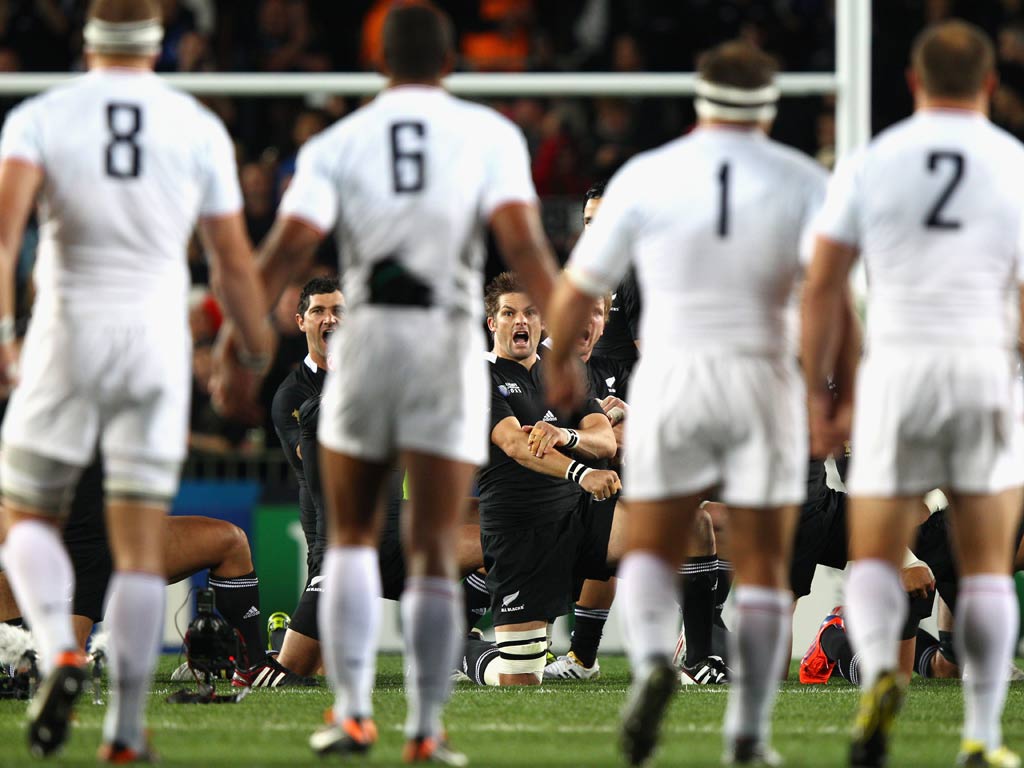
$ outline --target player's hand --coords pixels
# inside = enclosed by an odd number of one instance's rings
[[[528,446],[530,453],[539,459],[552,450],[566,442],[566,431],[547,422],[538,421],[534,426],[522,426],[523,431],[529,433]]]
[[[599,401],[602,409],[611,422],[613,427],[623,422],[628,415],[629,407],[622,399],[612,395],[610,395]]]
[[[215,342],[212,363],[211,388],[211,402],[216,412],[223,417],[244,423],[255,423],[258,419],[259,409],[257,403],[262,376],[244,368],[238,363],[237,350],[238,339],[229,323],[225,323]]]
[[[588,472],[580,483],[581,487],[592,495],[595,500],[601,501],[611,497],[621,490],[621,482],[616,472],[609,470],[593,470]]]
[[[902,569],[900,576],[903,589],[910,597],[927,598],[930,591],[935,590],[935,578],[929,566],[920,561]]]
[[[587,387],[585,373],[583,365],[578,358],[572,357],[560,365],[546,360],[543,371],[544,385],[548,404],[553,408],[567,413],[577,409],[585,400],[587,395]]]
[[[0,345],[0,398],[7,398],[19,381],[19,358],[17,344],[13,340]]]
[[[838,408],[831,392],[824,390],[808,393],[808,423],[810,435],[810,455],[815,458],[824,458],[831,454],[841,455],[845,444],[849,437],[852,409],[845,405]]]

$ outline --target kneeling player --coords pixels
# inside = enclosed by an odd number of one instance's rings
[[[617,448],[610,421],[592,398],[581,417],[563,422],[546,407],[540,380],[541,363],[537,351],[542,326],[540,315],[514,274],[505,272],[490,283],[485,297],[489,329],[495,334],[490,367],[492,386],[490,462],[479,475],[481,534],[500,658],[499,679],[501,685],[539,685],[544,667],[547,621],[565,613],[581,578],[607,579],[613,572],[608,563],[610,550],[615,551],[614,515],[596,514],[590,507],[614,496],[621,487],[616,472],[592,469],[567,454],[592,462],[613,457]]]

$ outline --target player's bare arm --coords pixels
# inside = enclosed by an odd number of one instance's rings
[[[5,160],[0,166],[0,248],[0,394],[6,395],[9,390],[17,381],[17,353],[15,345],[14,313],[15,309],[15,271],[18,259],[18,254],[26,222],[30,214],[43,180],[43,169],[33,164],[16,160]]]
[[[200,221],[199,232],[210,259],[217,292],[234,322],[242,344],[243,355],[251,359],[255,369],[257,361],[265,361],[261,368],[268,367],[276,339],[263,308],[266,303],[252,256],[252,250],[241,213],[226,216],[206,218]]]
[[[853,246],[818,236],[813,259],[808,269],[804,288],[801,324],[801,359],[808,395],[812,455],[827,455],[842,446],[835,444],[834,411],[832,395],[828,388],[829,378],[835,373],[842,342],[844,322],[841,314],[849,304],[848,275],[858,252]]]
[[[532,299],[543,314],[546,310],[557,270],[557,264],[544,232],[537,205],[522,203],[509,203],[498,208],[491,217],[490,224],[499,248],[508,267],[519,275]]]
[[[615,436],[609,420],[601,414],[587,414],[580,422],[578,429],[561,428],[547,422],[539,421],[531,427],[527,425],[522,426],[523,431],[528,433],[528,446],[534,456],[541,457],[561,447],[584,459],[600,459],[611,458],[615,455],[616,447]]]
[[[287,216],[279,216],[259,247],[258,254],[259,273],[268,303],[267,307],[268,311],[274,306],[294,274],[301,274],[311,265],[316,249],[324,237],[324,233],[299,217]]]
[[[533,471],[550,476],[565,478],[574,460],[558,451],[550,451],[539,457],[534,455],[530,448],[526,432],[518,420],[511,416],[504,419],[495,426],[491,434],[491,441],[508,456],[521,465]],[[599,500],[608,498],[621,489],[621,483],[617,474],[611,470],[592,470],[585,472],[579,481],[581,486]]]

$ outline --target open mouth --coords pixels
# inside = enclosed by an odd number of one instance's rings
[[[333,328],[325,329],[322,333],[322,339],[325,344],[329,341],[329,339],[335,331],[334,327]]]
[[[513,332],[512,339],[514,346],[528,346],[530,338],[529,332],[525,330],[522,330]]]
[[[587,329],[580,334],[579,341],[582,344],[588,344],[591,337],[591,333],[589,329]]]

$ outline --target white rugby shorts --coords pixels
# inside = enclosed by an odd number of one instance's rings
[[[962,347],[883,347],[870,350],[861,363],[857,383],[848,488],[851,495],[866,497],[888,497],[921,494],[938,487],[969,494],[992,494],[1024,484],[1024,427],[1021,422],[1020,383],[1015,374],[1016,357],[1005,350]]]
[[[96,312],[80,316],[70,312],[60,317],[44,314],[34,316],[25,339],[20,362],[21,381],[11,396],[2,427],[2,444],[74,466],[85,467],[93,460],[97,445],[102,448],[108,467],[119,467],[120,480],[159,496],[173,496],[178,486],[178,470],[186,455],[191,387],[191,342],[184,312],[177,321],[162,314],[149,322],[141,322],[138,313],[127,319]]]
[[[659,355],[647,354],[641,358],[630,389],[630,415],[627,425],[624,491],[628,499],[651,501],[699,493],[721,484],[720,501],[735,506],[756,508],[800,504],[806,496],[807,446],[805,391],[794,361],[786,355],[765,356],[698,352]]]
[[[335,369],[327,375],[318,426],[318,441],[330,450],[368,461],[385,462],[404,449],[477,465],[487,463],[490,391],[485,360],[483,330],[471,317],[452,317],[442,309],[362,307],[352,311],[331,341]]]

